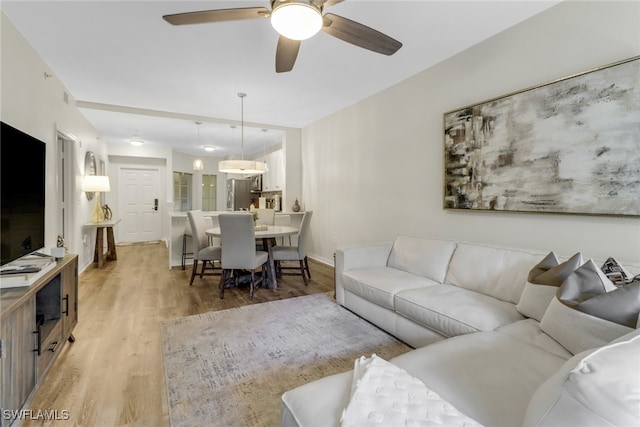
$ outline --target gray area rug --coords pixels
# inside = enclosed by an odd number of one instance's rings
[[[410,350],[408,346],[340,306],[325,294],[316,294],[186,317],[163,322],[162,327],[163,352],[170,416],[172,426],[280,426],[280,398],[285,391],[322,377],[352,369],[354,360],[362,355],[369,356],[374,353],[387,360]]]

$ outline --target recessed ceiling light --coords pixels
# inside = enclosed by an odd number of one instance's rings
[[[205,151],[209,152],[213,152],[215,149],[215,147],[213,146],[205,146],[203,147]]]

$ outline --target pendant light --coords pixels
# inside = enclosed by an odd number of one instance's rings
[[[194,171],[198,171],[203,170],[204,166],[203,160],[198,157],[193,162],[193,169]],[[197,127],[196,148],[198,148],[199,136],[199,128],[202,123],[197,121],[194,123],[198,126]]]
[[[219,171],[224,173],[243,174],[252,175],[265,173],[266,169],[266,163],[252,160],[244,160],[244,111],[243,107],[244,101],[244,97],[246,97],[246,93],[237,93],[241,100],[241,160],[224,160],[219,162]]]

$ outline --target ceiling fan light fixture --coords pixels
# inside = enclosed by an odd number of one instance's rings
[[[203,147],[205,151],[209,152],[213,152],[215,149],[215,147],[213,146],[208,145]]]
[[[316,34],[322,28],[323,20],[320,10],[313,5],[301,2],[294,2],[290,3],[281,3],[274,8],[271,14],[271,24],[278,33],[287,38],[293,40],[304,40],[309,38]]]

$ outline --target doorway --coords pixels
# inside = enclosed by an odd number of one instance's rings
[[[57,201],[58,211],[56,227],[58,235],[63,237],[66,248],[71,252],[76,252],[74,241],[75,236],[73,224],[72,206],[73,194],[72,196],[73,170],[73,153],[75,138],[58,129],[57,131],[56,158],[56,189],[58,197]]]
[[[159,201],[160,193],[160,169],[121,167],[118,173],[118,204],[121,221],[117,226],[119,242],[130,243],[158,241],[161,236],[161,213]]]

